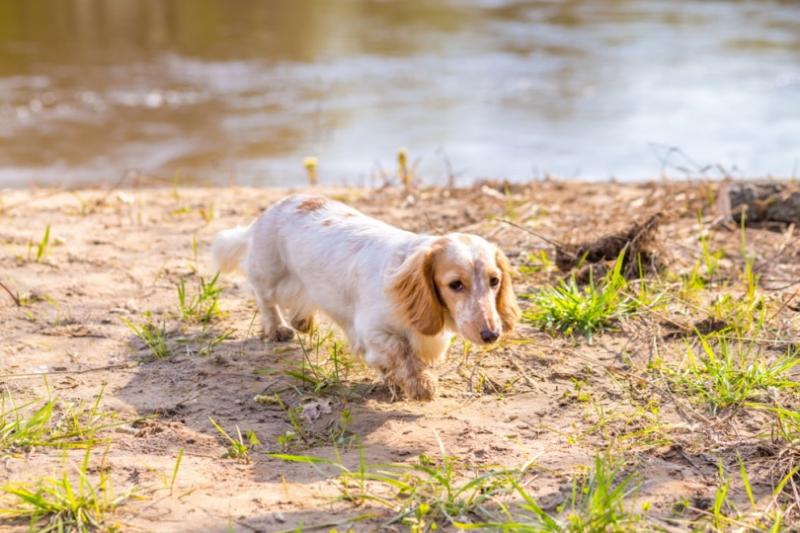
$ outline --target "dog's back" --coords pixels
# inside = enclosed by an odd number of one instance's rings
[[[271,206],[248,228],[239,227],[221,232],[214,241],[213,252],[215,263],[222,272],[240,264],[257,296],[267,307],[278,306],[297,316],[310,316],[318,309],[323,311],[349,333],[358,312],[380,312],[387,305],[376,297],[384,294],[383,276],[375,274],[386,272],[399,265],[410,246],[426,238],[400,229],[367,216],[345,204],[317,195],[302,194],[288,197]]]

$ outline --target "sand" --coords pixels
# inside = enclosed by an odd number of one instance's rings
[[[636,473],[640,488],[629,502],[635,509],[647,502],[656,525],[682,531],[690,519],[700,519],[714,497],[720,464],[738,480],[737,454],[748,464],[757,500],[769,499],[785,450],[768,435],[775,422],[769,413],[743,409],[714,413],[692,399],[675,393],[647,366],[657,357],[680,362],[688,343],[680,327],[704,318],[701,305],[646,313],[592,339],[553,336],[525,323],[497,348],[483,352],[457,341],[440,369],[440,396],[430,403],[395,401],[370,371],[354,360],[339,386],[316,392],[285,373],[300,368],[304,355],[297,341],[273,344],[258,338],[254,304],[240,274],[220,277],[222,317],[206,325],[179,320],[176,287],[182,279],[193,292],[199,276],[210,279],[208,249],[215,232],[250,220],[291,190],[189,187],[100,190],[12,190],[0,192],[0,281],[24,298],[22,307],[0,291],[0,386],[20,402],[54,395],[65,401],[93,400],[103,389],[102,410],[115,414],[118,424],[101,434],[109,440],[92,450],[92,473],[104,468],[120,493],[135,486],[138,497],[127,501],[110,520],[128,531],[276,531],[336,523],[339,530],[406,530],[406,526],[387,523],[394,511],[372,504],[357,506],[341,500],[335,469],[286,462],[266,455],[284,450],[277,439],[293,429],[282,406],[253,399],[278,395],[289,408],[324,401],[317,419],[302,422],[305,434],[296,438],[285,451],[334,459],[354,467],[362,454],[371,463],[412,462],[421,454],[438,457],[443,447],[469,473],[494,466],[512,468],[533,462],[525,483],[549,510],[568,497],[574,476],[607,451],[620,455],[624,471]],[[699,257],[698,236],[707,231],[714,246],[727,252],[720,269],[733,279],[741,261],[739,230],[716,214],[712,198],[717,185],[701,183],[564,183],[548,181],[514,186],[485,184],[466,189],[423,189],[410,195],[400,190],[325,189],[320,191],[397,226],[420,232],[466,231],[481,235],[503,247],[515,268],[530,262],[527,255],[553,251],[552,241],[574,242],[619,229],[659,211],[665,215],[657,231],[670,272],[687,272]],[[794,293],[800,257],[793,233],[748,229],[746,235],[765,296],[778,307]],[[41,448],[7,451],[0,478],[22,482],[61,471],[65,464],[80,462],[84,451]],[[142,323],[146,311],[167,328],[171,357],[156,361],[123,320]],[[260,441],[247,462],[223,457],[227,445],[208,417],[230,432],[253,431]],[[564,275],[549,268],[517,274],[515,284],[519,296]],[[787,303],[774,319],[786,339],[796,335],[796,314]],[[51,241],[38,262],[36,246],[49,224]],[[733,483],[731,501],[747,502],[739,481]],[[5,520],[3,530],[26,530],[27,523]],[[342,412],[350,412],[345,433],[335,434]],[[675,515],[675,504],[685,501],[694,509]],[[180,449],[184,453],[173,484],[173,471]],[[350,520],[366,512],[374,516],[350,525]],[[521,224],[550,242],[501,220]]]

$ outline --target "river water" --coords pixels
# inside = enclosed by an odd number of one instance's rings
[[[355,1],[351,0],[6,0],[0,2],[0,185],[113,183],[132,170],[168,180],[267,185],[295,184],[304,182],[303,157],[317,156],[321,181],[330,184],[375,184],[394,172],[397,150],[405,146],[421,180],[441,184],[451,175],[461,185],[485,177],[525,180],[551,175],[563,178],[640,180],[661,176],[793,176],[800,158],[800,1],[586,0],[582,1],[440,0]]]

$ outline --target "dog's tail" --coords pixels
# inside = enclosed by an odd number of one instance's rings
[[[214,239],[211,252],[212,258],[212,267],[214,272],[227,272],[235,269],[239,266],[247,251],[249,238],[249,227],[237,226],[237,227],[222,231]]]

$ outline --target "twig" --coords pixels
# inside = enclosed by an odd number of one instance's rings
[[[769,323],[777,317],[783,310],[787,308],[794,298],[800,293],[800,289],[793,292],[789,298],[785,300],[782,304],[769,318],[765,323]]]
[[[364,513],[356,516],[345,518],[341,520],[308,525],[304,525],[303,528],[306,531],[334,528],[345,525],[359,522],[380,517],[381,515],[374,513]],[[291,528],[279,531],[276,533],[291,533],[297,531],[299,528]],[[237,523],[241,523],[238,520]]]
[[[0,281],[0,288],[4,289],[12,299],[16,305],[17,307],[21,307],[21,301],[18,295],[15,295],[4,283]]]
[[[105,195],[95,202],[95,206],[101,206],[115,190],[121,186],[128,177],[135,177],[138,173],[132,170],[128,170],[123,173],[121,178],[116,182],[110,186]]]
[[[560,248],[564,248],[564,245],[553,239],[544,236],[530,229],[503,218],[499,218],[498,221],[512,226],[516,228],[526,232],[552,245]]]
[[[539,388],[536,384],[530,377],[526,371],[512,358],[507,358],[506,360],[520,373],[524,380],[531,388],[535,390],[539,390]]]
[[[54,371],[18,374],[0,374],[0,379],[23,379],[33,377],[55,375],[65,375],[76,374],[76,375],[108,370],[124,369],[130,367],[131,363],[122,363],[124,364],[111,365],[72,371]]]

